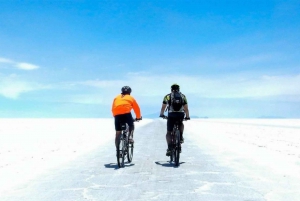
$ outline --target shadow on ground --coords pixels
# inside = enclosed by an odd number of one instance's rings
[[[186,162],[181,162],[180,161],[179,166],[175,166],[174,162],[166,161],[156,161],[155,163],[158,165],[164,166],[165,167],[169,167],[178,168],[180,165],[185,163]]]
[[[119,169],[118,164],[116,163],[110,163],[109,164],[105,164],[103,165],[107,168]],[[131,163],[126,162],[124,165],[124,167],[130,167],[136,165]]]

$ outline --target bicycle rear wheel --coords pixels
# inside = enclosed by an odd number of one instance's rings
[[[128,143],[127,145],[127,149],[128,153],[127,154],[127,158],[129,163],[132,162],[133,155],[134,143]]]
[[[173,162],[174,158],[174,154],[173,149],[171,149],[170,158],[170,162]]]
[[[118,166],[119,168],[124,167],[125,151],[125,139],[123,138],[123,134],[121,134],[120,137],[119,144],[117,150],[117,160]]]
[[[170,162],[176,161],[175,160],[175,151],[174,153],[175,145],[175,137],[173,133],[171,135],[171,148],[170,152],[171,150],[170,157]]]
[[[180,140],[180,131],[178,130],[177,129],[175,135],[176,141],[175,139],[176,144],[174,152],[175,152],[175,166],[179,166],[180,152],[180,145],[181,147]]]

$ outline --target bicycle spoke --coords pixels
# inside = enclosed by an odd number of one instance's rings
[[[179,165],[180,151],[180,133],[178,129],[175,134],[176,139],[175,152],[175,166],[178,166]]]
[[[132,162],[133,154],[134,144],[132,143],[128,143],[127,148],[128,153],[127,154],[127,158],[129,163]]]
[[[117,152],[117,158],[118,166],[119,168],[124,167],[124,160],[125,156],[124,147],[125,149],[124,145],[124,141],[123,134],[121,134],[118,147]]]

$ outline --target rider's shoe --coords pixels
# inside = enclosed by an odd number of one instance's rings
[[[185,138],[181,137],[180,142],[181,144],[184,143],[184,139]]]
[[[168,149],[167,148],[166,156],[170,156],[171,155],[171,151]]]

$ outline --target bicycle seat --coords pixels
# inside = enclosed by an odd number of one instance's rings
[[[121,123],[121,129],[127,131],[129,130],[129,128],[128,124],[124,123]]]
[[[175,123],[176,124],[178,125],[182,123],[180,120],[176,120]]]

